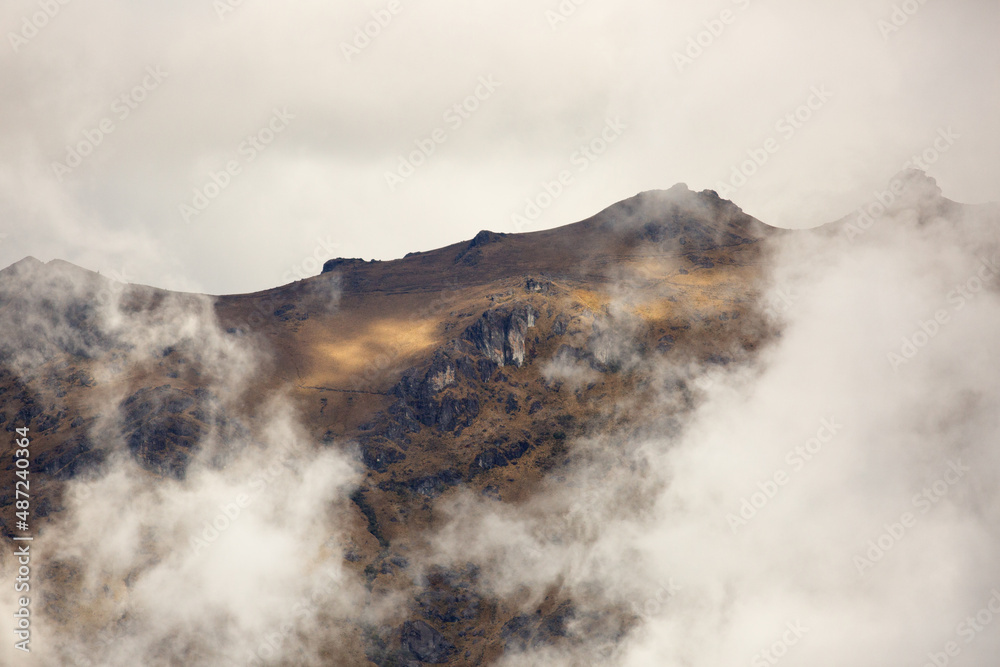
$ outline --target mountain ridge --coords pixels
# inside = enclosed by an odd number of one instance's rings
[[[253,292],[213,296],[229,298],[279,292],[326,274],[337,273],[342,277],[340,288],[349,292],[371,290],[398,290],[408,281],[408,290],[435,289],[442,285],[431,276],[447,269],[463,282],[484,283],[521,274],[543,273],[561,277],[607,278],[600,268],[600,254],[593,247],[611,244],[606,253],[627,261],[641,251],[641,242],[674,239],[683,247],[691,236],[695,245],[673,250],[696,257],[698,252],[747,243],[794,231],[770,225],[749,215],[731,200],[722,199],[714,190],[691,191],[683,182],[669,188],[648,190],[611,204],[589,218],[544,230],[516,233],[482,230],[473,238],[426,251],[411,252],[399,259],[381,260],[339,257],[326,260],[319,275]],[[864,223],[865,215],[879,217],[909,209],[916,209],[923,220],[930,216],[948,216],[965,209],[1000,210],[1000,204],[990,202],[973,206],[946,199],[934,179],[919,169],[905,169],[891,178],[883,196],[862,204],[850,214],[809,229],[830,233]],[[28,255],[0,271],[0,277],[14,271],[47,267],[82,271],[94,278],[97,273],[58,258],[44,263]],[[479,266],[484,256],[505,268],[484,273]],[[562,267],[553,273],[552,266],[574,263],[574,268]],[[888,196],[892,201],[887,207],[882,204]]]
[[[480,284],[520,274],[545,273],[553,277],[608,279],[607,272],[602,268],[609,260],[626,261],[641,256],[644,245],[659,243],[661,251],[673,241],[675,247],[670,249],[680,256],[691,255],[693,265],[698,265],[698,253],[717,249],[723,246],[754,242],[780,231],[745,214],[739,207],[709,191],[695,193],[680,183],[669,190],[646,191],[611,205],[587,219],[551,229],[515,234],[483,230],[472,239],[433,250],[409,254],[402,259],[382,261],[336,258],[325,263],[322,273],[341,272],[344,290],[391,289],[399,286],[403,277],[411,287],[435,284],[431,275],[448,271],[450,276]]]

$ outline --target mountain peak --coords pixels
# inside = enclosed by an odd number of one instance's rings
[[[45,264],[33,256],[27,256],[22,259],[12,264],[3,270],[17,269],[34,268],[42,267]]]
[[[647,264],[656,256],[684,273],[713,266],[717,263],[752,262],[754,252],[741,252],[778,231],[744,213],[739,207],[710,191],[694,192],[681,182],[665,190],[643,191],[584,220],[554,228],[518,233],[506,233],[481,230],[470,240],[429,251],[408,254],[403,259],[380,262],[365,262],[340,258],[325,262],[322,273],[338,272],[344,292],[393,291],[439,289],[447,276],[449,284],[471,285],[541,274],[568,280],[607,281],[615,279],[621,266]]]
[[[922,222],[939,217],[945,216],[959,205],[945,197],[942,190],[935,179],[922,170],[914,168],[908,168],[899,172],[890,180],[887,188],[876,191],[875,200],[863,208],[871,215],[897,214],[908,212]]]
[[[55,284],[63,285],[68,291],[84,287],[97,288],[110,280],[98,273],[59,259],[43,262],[32,256],[28,256],[0,271],[0,282],[5,290],[12,289],[16,292],[27,288],[26,286],[36,283]]]
[[[941,199],[943,194],[935,179],[927,175],[923,170],[908,168],[896,174],[890,182],[891,191],[899,194],[900,204],[904,206]]]
[[[45,268],[45,263],[32,256],[27,256],[22,259],[8,266],[0,271],[0,277],[7,278],[19,278],[23,276],[31,276],[36,275]]]

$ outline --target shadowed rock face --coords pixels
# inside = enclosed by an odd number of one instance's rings
[[[425,591],[415,598],[421,614],[430,621],[447,624],[472,621],[478,616],[482,607],[481,598],[473,589],[479,572],[473,568],[463,571],[450,571],[435,568],[428,576]]]
[[[401,657],[405,664],[444,664],[455,651],[455,646],[446,640],[442,634],[425,622],[420,620],[412,622],[405,622],[401,630]]]
[[[522,366],[525,358],[525,338],[529,328],[534,327],[537,313],[529,304],[518,305],[495,309],[485,312],[480,319],[466,331],[464,338],[472,343],[481,353],[500,367],[507,365]]]
[[[79,434],[61,445],[39,455],[35,461],[36,469],[41,473],[62,481],[68,480],[84,472],[98,467],[106,460],[106,452],[95,447],[95,443],[84,434]]]
[[[504,625],[501,631],[501,636],[505,642],[507,650],[517,653],[535,647],[551,644],[557,637],[562,637],[566,635],[566,623],[575,616],[571,603],[564,603],[551,613],[544,616],[540,613],[519,615],[513,618]]]
[[[474,477],[479,474],[500,467],[504,467],[519,459],[532,449],[532,445],[526,440],[521,440],[515,443],[492,447],[477,455],[469,467],[469,478]]]
[[[204,423],[190,415],[187,411],[197,402],[193,395],[166,385],[158,387],[141,389],[123,401],[120,407],[123,414],[125,438],[130,451],[140,465],[153,472],[181,479],[201,437],[207,430]]]
[[[123,435],[129,450],[138,463],[149,471],[182,480],[188,464],[206,436],[215,428],[228,437],[239,437],[243,430],[241,426],[228,420],[210,392],[199,389],[189,393],[166,384],[153,388],[142,388],[123,401],[119,406],[123,421]]]
[[[463,265],[473,267],[479,264],[483,257],[483,253],[480,249],[485,246],[502,240],[507,234],[499,233],[483,230],[478,233],[468,244],[466,248],[458,253],[454,259],[454,263]]]
[[[385,439],[376,436],[372,436],[360,444],[360,448],[362,456],[362,462],[369,468],[378,472],[383,472],[392,465],[405,459],[405,454],[392,446],[386,440],[384,445],[377,441]]]
[[[392,442],[402,449],[406,448],[408,434],[419,432],[422,427],[432,427],[441,432],[450,433],[472,425],[481,410],[481,399],[475,387],[489,381],[498,367],[506,366],[521,367],[525,364],[527,331],[534,326],[537,313],[531,305],[521,303],[488,310],[451,345],[436,351],[427,367],[408,369],[388,393],[397,399],[385,413],[380,413],[373,422],[362,427],[361,445],[364,463],[370,468],[381,471],[394,462],[406,458],[403,453],[388,447],[377,438]],[[520,410],[516,398],[509,394],[506,405],[508,414]]]
[[[418,372],[407,373],[391,391],[399,400],[393,408],[407,431],[419,430],[419,425],[435,427],[444,432],[453,431],[461,425],[468,426],[479,413],[479,399],[473,392],[463,397],[448,388],[456,387],[455,376],[456,362],[440,353],[423,375]]]

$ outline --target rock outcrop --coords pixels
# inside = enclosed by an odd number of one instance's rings
[[[523,365],[525,360],[525,340],[528,329],[533,327],[538,314],[530,304],[517,304],[497,308],[486,311],[481,318],[467,329],[463,337],[474,345],[477,350],[498,366],[513,365],[519,367]]]
[[[419,425],[438,428],[441,432],[450,432],[461,426],[469,426],[480,410],[479,398],[475,393],[462,391],[456,385],[456,361],[439,351],[425,370],[413,369],[407,372],[393,388],[390,393],[399,399],[390,410],[402,427],[403,432],[419,431]]]
[[[401,657],[405,664],[421,663],[428,664],[444,664],[455,651],[455,646],[448,642],[441,633],[424,621],[418,620],[404,623],[401,630]]]
[[[123,421],[122,433],[130,453],[141,466],[154,473],[183,480],[188,464],[199,448],[201,439],[216,427],[229,437],[237,437],[243,429],[239,424],[230,422],[225,416],[214,396],[202,388],[190,393],[169,385],[141,388],[123,401],[119,407]]]

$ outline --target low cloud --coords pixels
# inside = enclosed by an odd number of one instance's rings
[[[911,209],[890,214],[861,241],[825,231],[797,233],[778,240],[767,295],[784,288],[796,297],[769,314],[782,333],[751,362],[734,362],[721,372],[702,367],[682,379],[697,389],[697,405],[689,411],[667,390],[627,434],[583,437],[572,444],[563,484],[551,479],[546,491],[520,507],[461,496],[443,506],[454,522],[437,536],[441,559],[480,564],[484,590],[517,598],[527,614],[551,594],[573,600],[575,613],[566,628],[569,644],[539,646],[508,658],[508,664],[584,664],[599,649],[604,663],[621,665],[728,664],[923,664],[958,654],[967,664],[989,664],[1000,643],[984,621],[1000,622],[989,608],[998,586],[1000,422],[993,407],[1000,401],[994,333],[1000,325],[1000,277],[982,268],[992,261],[997,220],[994,209],[969,209],[969,217],[936,218]],[[905,363],[894,366],[888,357],[943,308],[949,316]],[[624,638],[593,632],[585,619],[594,614],[626,624]],[[646,355],[651,373],[677,377],[681,371]],[[962,288],[970,298],[948,300]]]
[[[88,388],[78,388],[81,440],[94,460],[63,487],[61,512],[41,523],[32,544],[31,602],[34,665],[266,664],[281,658],[300,664],[321,664],[365,618],[371,601],[357,579],[343,569],[346,531],[356,519],[349,497],[361,476],[351,451],[320,446],[302,423],[294,402],[279,390],[260,392],[260,375],[272,361],[253,336],[223,331],[216,317],[213,299],[117,284],[74,267],[29,262],[5,276],[3,323],[8,333],[4,362],[29,386],[63,386],[71,372]],[[335,309],[339,293],[334,282],[304,295]],[[141,375],[154,370],[173,384],[146,388]],[[9,616],[16,604],[9,589],[0,596],[0,609]],[[38,398],[46,409],[65,400],[57,394]],[[6,642],[0,653],[11,662],[21,657]],[[17,564],[7,557],[1,569],[6,580]],[[74,366],[52,365],[51,360],[69,358]]]

